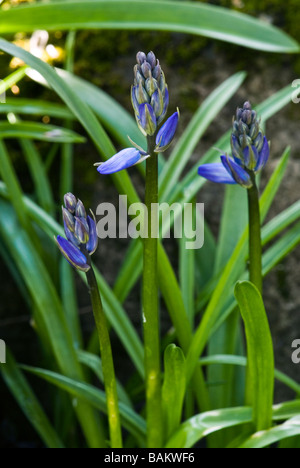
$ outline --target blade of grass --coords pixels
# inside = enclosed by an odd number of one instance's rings
[[[7,355],[6,364],[0,365],[0,370],[3,378],[16,400],[24,414],[33,426],[42,440],[48,448],[64,448],[64,445],[55,431],[36,397],[24,376],[18,367],[13,357],[7,348]]]
[[[299,45],[286,34],[268,23],[259,21],[252,17],[217,6],[204,4],[197,4],[187,1],[183,3],[175,1],[113,0],[91,0],[84,3],[77,1],[41,3],[32,4],[14,9],[2,10],[0,16],[0,33],[13,33],[19,30],[30,32],[39,29],[53,30],[62,29],[113,29],[162,30],[196,34],[270,52],[299,52]]]
[[[253,414],[252,418],[256,431],[262,431],[270,428],[272,424],[272,408],[274,393],[274,355],[272,339],[265,309],[261,295],[255,286],[251,283],[247,281],[237,282],[235,289],[235,294],[245,326],[248,361],[248,376],[246,392],[247,404],[251,403],[253,410]]]
[[[21,368],[51,383],[68,392],[77,398],[83,399],[106,415],[107,409],[105,393],[97,388],[78,380],[70,378],[54,372],[28,366],[21,366]],[[122,423],[127,430],[140,441],[145,441],[146,429],[145,420],[129,407],[120,402],[119,405]]]

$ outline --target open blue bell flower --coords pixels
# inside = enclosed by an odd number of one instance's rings
[[[172,116],[168,118],[168,119],[161,128],[157,134],[156,139],[156,147],[154,151],[157,152],[164,152],[171,144],[174,138],[177,129],[179,118],[179,111],[177,110]]]
[[[140,151],[136,148],[128,148],[119,152],[105,162],[100,164],[97,170],[100,174],[112,174],[128,168],[137,164],[143,161],[148,154],[140,150]]]

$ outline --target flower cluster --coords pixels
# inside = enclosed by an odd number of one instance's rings
[[[149,52],[147,55],[143,52],[138,52],[137,57],[137,63],[134,68],[134,84],[131,90],[131,99],[138,127],[145,137],[152,137],[155,141],[153,152],[157,153],[165,151],[171,144],[177,128],[179,117],[179,111],[175,112],[165,123],[161,128],[159,128],[166,115],[169,103],[169,93],[164,74],[158,61],[153,52]],[[145,150],[130,140],[134,147],[124,149],[102,164],[98,164],[98,172],[102,174],[111,174],[123,170],[140,163],[150,156]]]
[[[98,240],[94,215],[91,216],[87,215],[83,203],[79,200],[71,193],[67,193],[64,197],[64,202],[65,206],[62,207],[63,220],[64,224],[64,229],[67,239],[57,235],[56,243],[64,256],[72,266],[81,271],[87,272],[90,268],[90,257],[95,251],[98,245]]]
[[[233,120],[233,130],[231,136],[231,147],[232,155],[231,159],[227,154],[221,156],[221,163],[200,165],[198,173],[209,180],[217,183],[238,184],[246,188],[251,188],[253,184],[253,176],[264,168],[268,160],[270,152],[270,145],[263,133],[260,127],[260,122],[255,111],[253,111],[249,102],[245,102],[242,108],[238,108],[235,116]]]

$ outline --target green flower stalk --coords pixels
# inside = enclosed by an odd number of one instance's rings
[[[148,234],[144,240],[143,297],[143,315],[146,383],[146,402],[148,447],[162,447],[163,439],[163,430],[161,392],[160,334],[159,327],[158,281],[157,262],[157,236],[151,237],[154,232],[158,233],[158,219],[154,220],[151,215],[153,204],[158,205],[158,165],[157,154],[166,150],[173,141],[179,120],[179,114],[178,110],[163,124],[169,106],[169,93],[164,74],[159,63],[152,51],[148,53],[138,52],[136,57],[137,63],[134,68],[134,83],[131,89],[131,100],[137,123],[140,130],[147,139],[147,148],[143,149],[129,138],[133,147],[124,149],[105,162],[96,164],[99,174],[112,174],[146,161],[146,171],[145,204],[147,208],[148,217],[147,222]]]
[[[95,322],[99,339],[105,390],[107,401],[107,407],[111,447],[114,448],[122,448],[122,438],[115,373],[110,339],[100,293],[98,287],[94,271],[91,262],[91,256],[96,250],[98,243],[95,218],[87,215],[83,203],[72,194],[68,193],[64,198],[65,205],[62,209],[65,232],[67,239],[60,236],[57,237],[56,241],[60,250],[69,263],[76,269],[86,273],[91,299]]]

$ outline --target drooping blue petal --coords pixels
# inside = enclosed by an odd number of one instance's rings
[[[239,165],[232,159],[222,154],[221,159],[222,163],[224,167],[227,171],[230,176],[240,185],[246,188],[250,188],[253,185],[251,179],[250,175]]]
[[[259,172],[260,170],[264,168],[269,158],[270,152],[270,147],[266,137],[264,137],[264,140],[262,148],[259,154],[259,155],[256,167],[255,168],[255,172]]]
[[[139,151],[135,148],[128,148],[121,151],[115,155],[107,161],[99,166],[97,170],[102,174],[110,174],[115,173],[128,168],[136,164],[140,160],[141,156]]]
[[[89,240],[86,245],[87,250],[90,254],[91,255],[96,251],[98,244],[98,238],[96,224],[95,219],[91,218],[88,214],[87,218],[87,222],[89,227]]]
[[[198,172],[199,175],[205,178],[210,181],[217,183],[231,184],[235,184],[237,183],[233,178],[227,171],[222,163],[213,163],[209,164],[205,164],[199,167]]]
[[[81,271],[87,272],[91,267],[87,264],[87,260],[84,254],[80,250],[67,240],[60,236],[57,236],[56,242],[61,252],[70,264],[77,269]]]
[[[178,125],[179,118],[179,114],[177,110],[169,119],[168,119],[159,131],[157,135],[156,140],[157,149],[163,150],[167,148],[171,143],[175,135],[176,130]]]

